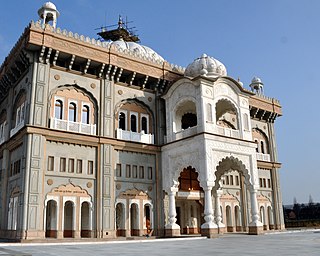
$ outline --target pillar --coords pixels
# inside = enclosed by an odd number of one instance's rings
[[[212,186],[207,186],[203,188],[204,190],[204,215],[205,223],[201,225],[201,233],[203,236],[207,236],[209,238],[215,237],[218,232],[218,226],[214,223],[213,210],[211,193],[212,191]]]
[[[221,201],[220,199],[223,192],[222,189],[218,189],[216,192],[215,205],[215,222],[218,228],[218,233],[224,233],[225,231],[225,224],[223,223],[222,222],[221,203]]]
[[[89,232],[89,236],[90,238],[93,237],[92,230],[93,224],[92,226],[93,219],[92,221],[93,213],[92,215],[93,209],[91,203],[89,206],[89,217],[88,215],[89,219],[89,228],[88,226]]]
[[[165,227],[165,235],[169,237],[176,236],[180,236],[180,227],[177,223],[176,225],[176,212],[175,197],[176,193],[178,190],[178,188],[172,187],[168,193],[169,199],[169,217],[168,222],[169,222]]]
[[[77,225],[77,221],[81,221],[81,218],[77,218],[77,213],[78,205],[76,205],[73,201],[73,211],[72,215],[73,213],[72,222],[72,237],[75,238],[80,238],[80,234],[79,225]],[[81,211],[81,205],[80,207],[80,213]]]
[[[249,234],[254,234],[256,235],[261,233],[263,229],[263,224],[260,222],[259,217],[259,212],[257,200],[257,191],[256,189],[252,189],[250,190],[251,208],[251,220],[252,220],[249,224]]]

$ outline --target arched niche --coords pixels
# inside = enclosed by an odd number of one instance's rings
[[[197,126],[198,122],[197,112],[196,103],[194,98],[188,97],[189,98],[185,98],[178,102],[173,112],[173,132],[178,132],[182,130]]]

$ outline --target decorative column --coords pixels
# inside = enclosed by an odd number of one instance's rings
[[[218,189],[216,192],[215,205],[215,221],[218,228],[218,233],[225,233],[225,224],[223,223],[222,222],[221,203],[221,201],[220,199],[223,192],[222,189]]]
[[[169,222],[165,227],[165,235],[168,237],[176,236],[180,236],[180,227],[177,223],[176,225],[176,213],[175,196],[178,189],[175,185],[174,187],[171,187],[169,193],[168,191],[169,201],[169,217],[168,222]]]
[[[62,205],[61,209],[59,206],[58,216],[59,222],[57,222],[58,226],[57,231],[57,238],[60,239],[64,238],[64,224],[65,220],[64,218],[65,204],[63,200],[63,197],[59,197],[59,205]]]
[[[211,238],[215,237],[218,232],[218,226],[214,223],[213,210],[211,193],[212,191],[212,186],[205,186],[204,188],[203,186],[204,192],[204,215],[205,223],[201,225],[201,232],[202,236],[208,236],[206,237]]]
[[[261,233],[263,229],[263,225],[259,220],[259,213],[257,199],[257,190],[253,188],[250,190],[251,208],[251,220],[252,220],[249,224],[249,234],[254,234],[256,235]]]
[[[81,218],[77,217],[77,212],[76,212],[78,208],[78,205],[75,205],[75,203],[73,203],[73,208],[72,225],[72,237],[75,238],[80,238],[80,234],[79,225],[77,225],[77,221],[81,221]],[[81,208],[80,211],[81,213]]]
[[[92,238],[93,236],[92,231],[92,227],[93,225],[92,226],[93,219],[92,221],[93,213],[92,215],[93,211],[93,208],[91,203],[89,206],[89,227],[88,225],[89,233],[89,237]]]

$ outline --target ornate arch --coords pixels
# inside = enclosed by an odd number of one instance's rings
[[[220,185],[219,181],[220,181],[222,176],[224,175],[226,171],[232,170],[236,170],[244,175],[245,179],[245,184],[251,188],[253,186],[252,182],[252,178],[250,173],[248,169],[245,164],[241,160],[236,157],[232,156],[229,156],[225,157],[220,160],[215,168],[215,175],[216,177],[214,185],[214,190],[215,190],[219,189],[221,185]]]
[[[59,91],[65,90],[69,90],[73,89],[80,93],[81,93],[89,98],[89,99],[92,103],[97,109],[97,113],[98,111],[98,103],[96,99],[92,93],[86,89],[77,85],[78,84],[68,84],[64,85],[61,85],[53,89],[49,92],[49,98],[48,96],[49,102],[51,101],[53,96]]]
[[[169,157],[166,166],[169,173],[163,173],[164,189],[168,191],[171,187],[178,186],[179,183],[178,180],[179,177],[184,168],[190,166],[195,169],[196,173],[198,173],[198,178],[197,178],[200,183],[200,186],[203,187],[205,180],[205,173],[199,171],[200,169],[199,153],[197,152],[184,153],[186,152],[174,157]]]
[[[216,112],[216,117],[218,113],[217,112],[217,104],[220,102],[225,101],[227,102],[235,109],[236,113],[236,114],[238,118],[239,119],[240,110],[236,102],[232,99],[226,96],[221,96],[217,98],[214,103],[215,108]],[[237,121],[239,122],[239,120]]]
[[[269,154],[270,150],[269,148],[270,144],[269,139],[265,132],[260,129],[257,126],[256,128],[252,128],[252,135],[253,139],[258,139],[260,140],[258,147],[260,148],[262,146],[260,145],[261,141],[265,141],[264,142],[266,145],[265,144],[264,149],[267,151],[264,153]],[[257,136],[254,136],[254,135],[256,132]],[[259,151],[260,153],[260,149],[259,148]]]
[[[87,97],[92,104],[95,109],[94,114],[94,122],[97,123],[98,117],[99,107],[98,102],[92,93],[86,89],[75,84],[68,84],[64,85],[61,85],[53,89],[49,92],[48,101],[51,104],[48,104],[48,113],[51,113],[52,109],[50,108],[54,108],[54,104],[53,107],[51,103],[53,97],[57,94],[58,91],[68,90],[72,90],[73,89],[77,92]]]
[[[21,100],[26,101],[27,93],[28,92],[24,89],[20,89],[19,93],[16,95],[13,101],[14,102],[13,106],[12,117],[11,115],[11,120],[15,120],[16,116],[16,113],[17,107],[21,106],[19,104]],[[26,111],[25,112],[26,114]]]
[[[20,89],[18,94],[14,97],[14,103],[13,107],[15,108],[17,105],[16,105],[17,103],[20,98],[27,95],[27,91],[24,89]]]
[[[173,110],[174,115],[180,107],[186,102],[190,102],[190,101],[194,103],[195,104],[196,112],[197,110],[197,103],[195,98],[191,96],[188,96],[181,98],[177,101]]]
[[[126,104],[135,104],[145,109],[152,118],[153,121],[154,119],[154,114],[153,112],[148,105],[144,103],[144,102],[134,98],[130,98],[122,100],[115,105],[115,109],[114,114],[115,120],[117,117],[117,115],[121,108]]]

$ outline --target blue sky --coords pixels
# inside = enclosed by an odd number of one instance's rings
[[[95,38],[96,28],[102,26],[116,23],[119,14],[132,20],[143,45],[149,46],[170,62],[185,67],[196,58],[205,53],[216,58],[226,65],[229,77],[240,78],[247,88],[253,76],[259,76],[265,84],[265,95],[279,99],[283,107],[283,117],[276,120],[279,161],[284,163],[280,173],[283,200],[285,204],[291,204],[295,196],[298,202],[308,202],[310,194],[314,201],[320,202],[320,167],[317,160],[320,159],[320,150],[316,147],[320,144],[319,127],[320,123],[318,110],[320,90],[319,64],[320,54],[320,34],[319,30],[320,18],[320,0],[270,0],[266,1],[246,0],[196,0],[173,1],[169,0],[155,1],[147,0],[97,1],[81,0],[69,1],[58,0],[54,1],[61,14],[58,20],[59,27]],[[32,0],[10,0],[2,4],[0,11],[0,64],[2,62],[30,20],[37,20],[37,10],[46,1]]]

